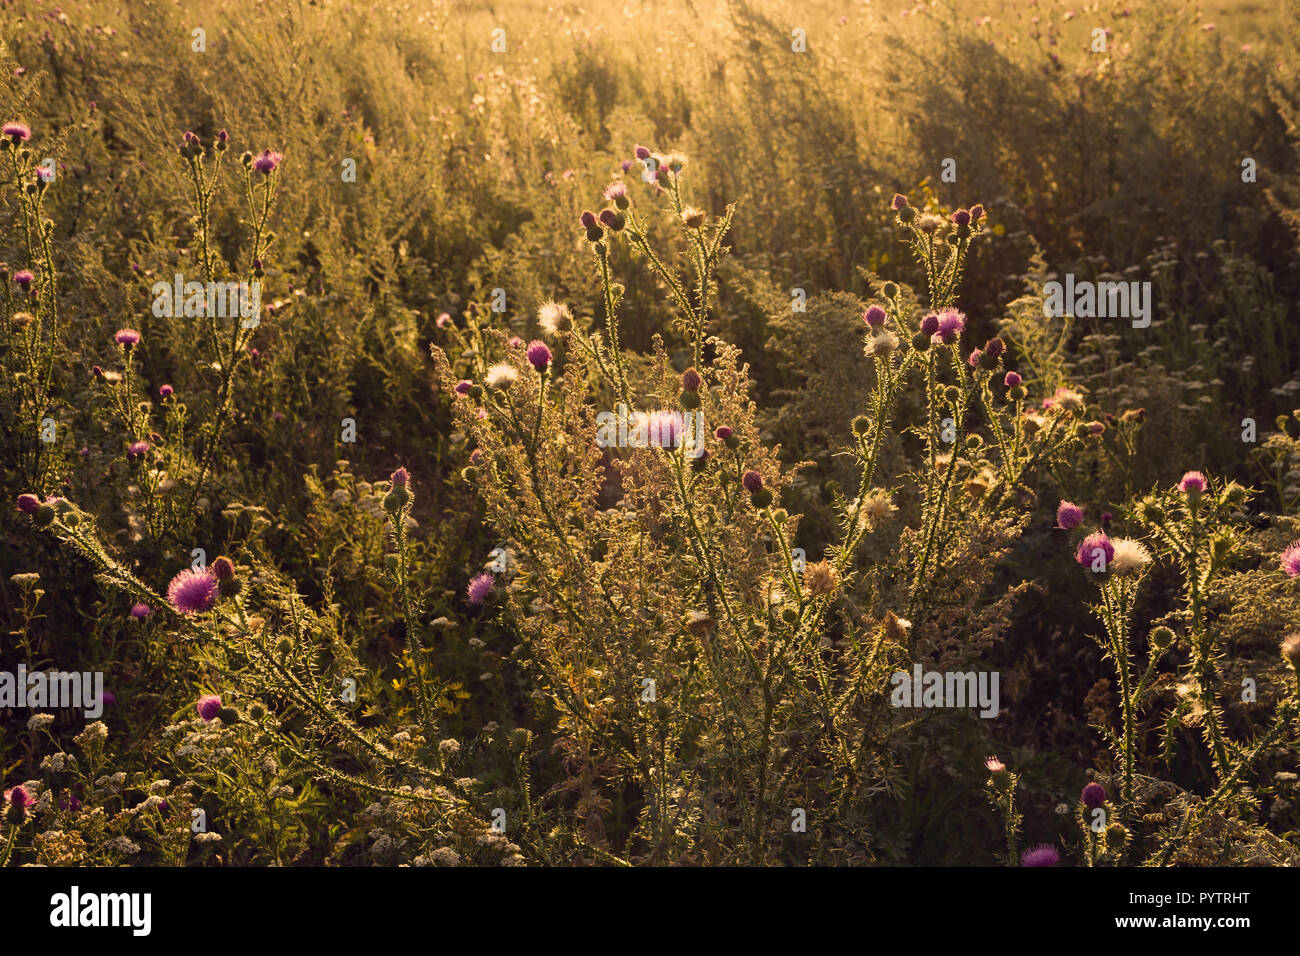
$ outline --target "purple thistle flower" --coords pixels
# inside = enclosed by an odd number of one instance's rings
[[[1026,851],[1022,856],[1021,867],[1051,867],[1060,861],[1060,855],[1056,848],[1047,844],[1041,844]]]
[[[993,358],[1001,357],[1005,350],[1005,344],[1002,339],[995,337],[987,341],[983,350]]]
[[[449,313],[444,312],[439,315],[435,321],[436,327],[440,329],[448,329],[452,324],[452,319]]]
[[[142,440],[134,442],[128,446],[127,455],[128,461],[135,461],[142,457],[147,453],[151,446],[147,441]]]
[[[168,587],[168,601],[177,612],[185,615],[206,612],[215,605],[218,593],[219,583],[216,577],[206,569],[198,570],[187,568],[175,575]]]
[[[621,168],[624,173],[629,172],[634,162],[626,159],[621,161]]]
[[[606,208],[599,215],[599,221],[607,228],[613,228],[617,224],[618,218],[616,211],[612,209]]]
[[[763,488],[763,479],[760,473],[755,470],[747,470],[742,477],[742,484],[745,489],[751,493],[755,493],[759,491]]]
[[[130,616],[138,620],[146,618],[151,612],[151,608],[146,603],[137,603],[130,609]]]
[[[141,339],[141,335],[137,330],[129,328],[123,328],[116,332],[114,338],[117,343],[127,348],[133,347],[139,343]]]
[[[485,572],[473,577],[467,587],[467,597],[471,604],[480,605],[484,603],[492,591],[495,585],[495,578],[491,573]]]
[[[253,160],[253,168],[260,172],[268,175],[276,169],[281,162],[283,158],[282,154],[267,148],[257,157]]]
[[[163,384],[159,389],[159,395],[164,398],[169,397],[174,394],[174,388],[169,384]]]
[[[1066,530],[1071,530],[1077,527],[1082,523],[1083,515],[1083,509],[1070,501],[1062,500],[1058,506],[1057,513],[1057,527]]]
[[[864,313],[862,317],[864,322],[873,329],[881,327],[885,323],[887,315],[884,309],[877,305],[871,305]]]
[[[920,329],[921,333],[932,337],[938,332],[939,326],[939,316],[931,312],[923,317],[920,324]]]
[[[1104,788],[1099,784],[1095,782],[1090,782],[1083,789],[1081,795],[1081,799],[1084,805],[1089,808],[1096,808],[1102,806],[1106,798],[1106,793]]]
[[[580,221],[583,226],[587,228],[592,228],[598,225],[598,221],[596,215],[589,210],[582,212],[580,217]]]
[[[1185,494],[1190,495],[1198,495],[1204,492],[1208,485],[1207,481],[1204,475],[1197,471],[1188,471],[1182,478],[1179,484],[1180,490]]]
[[[643,161],[649,158],[651,154],[649,149],[638,144],[635,148],[634,153],[637,159]]]
[[[409,473],[405,467],[400,467],[390,475],[390,480],[394,488],[407,488],[409,481]]]
[[[1007,387],[1016,387],[1022,384],[1023,380],[1021,375],[1014,371],[1008,371],[1004,378],[1004,385]]]
[[[971,215],[969,211],[965,209],[957,209],[951,215],[951,219],[957,226],[964,226],[969,224],[971,220]]]
[[[984,353],[981,349],[976,348],[972,350],[967,360],[969,365],[973,368],[977,368]]]
[[[468,380],[461,380],[454,386],[454,390],[457,394],[466,395],[470,392],[473,386],[472,382]]]
[[[985,209],[982,204],[975,204],[969,209],[970,216],[970,220],[972,223],[977,222],[985,216]]]
[[[511,336],[507,341],[508,348],[517,348],[525,346],[524,340],[518,336]]]
[[[895,193],[891,202],[891,208],[895,210],[900,210],[908,206],[908,201],[906,197],[901,194]]]
[[[15,272],[12,277],[14,283],[27,290],[35,278],[34,274],[28,269],[22,269]]]
[[[18,496],[16,502],[17,510],[25,514],[30,515],[36,512],[40,505],[40,500],[35,494],[25,493]]]
[[[1104,556],[1104,563],[1107,567],[1114,558],[1114,548],[1109,538],[1104,532],[1098,531],[1085,537],[1080,543],[1076,552],[1077,563],[1086,568],[1091,568],[1099,550]]]
[[[222,707],[222,699],[217,695],[205,695],[198,700],[197,705],[197,712],[202,720],[209,722],[216,718]]]
[[[542,372],[550,363],[552,359],[552,354],[548,346],[540,340],[533,340],[527,345],[526,356],[528,361],[538,372]]]
[[[938,314],[938,325],[936,333],[939,340],[946,344],[951,344],[955,342],[965,328],[966,318],[964,314],[955,308],[945,308]]]
[[[715,431],[715,438],[720,441],[724,441],[732,436],[734,430],[729,426],[722,425],[716,428]]]
[[[1300,577],[1300,538],[1289,546],[1282,552],[1280,560],[1280,567],[1290,578]]]
[[[690,392],[697,392],[702,384],[702,378],[697,370],[693,366],[683,372],[682,379],[682,385],[684,390]]]
[[[612,202],[625,197],[627,192],[626,184],[620,181],[612,183],[606,187],[603,195],[606,200]]]
[[[4,125],[3,130],[3,135],[8,136],[15,143],[29,140],[31,136],[31,129],[25,124],[18,122],[9,122]]]
[[[19,785],[6,792],[6,796],[11,805],[24,808],[32,805],[36,802],[24,786]]]

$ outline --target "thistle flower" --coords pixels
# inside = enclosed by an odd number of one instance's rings
[[[891,202],[891,208],[897,211],[902,209],[908,206],[908,201],[906,197],[901,194],[895,193]]]
[[[872,527],[877,526],[887,519],[896,509],[889,494],[882,489],[877,488],[872,490],[861,502],[861,514]]]
[[[1060,861],[1060,854],[1056,848],[1047,844],[1041,844],[1026,851],[1022,856],[1021,867],[1051,867]]]
[[[951,215],[951,219],[953,223],[959,226],[968,226],[971,220],[971,215],[969,211],[965,209],[957,209]]]
[[[1283,551],[1280,558],[1280,567],[1288,576],[1293,578],[1300,577],[1300,538]]]
[[[1084,410],[1085,404],[1081,395],[1077,392],[1064,386],[1059,386],[1050,400],[1044,401],[1044,408],[1057,407],[1066,412],[1077,414]]]
[[[1180,481],[1179,487],[1182,492],[1190,497],[1198,496],[1205,491],[1208,486],[1207,480],[1203,474],[1197,471],[1187,471]]]
[[[31,134],[31,129],[24,123],[13,121],[5,124],[3,128],[3,135],[9,137],[14,144],[30,140]]]
[[[938,332],[940,320],[937,314],[931,313],[924,316],[921,321],[919,326],[920,332],[924,335],[932,337]]]
[[[532,340],[527,347],[526,356],[529,363],[539,372],[544,371],[552,361],[552,354],[548,346],[540,340]]]
[[[175,393],[172,385],[168,384],[163,384],[159,389],[159,394],[163,399],[171,396]]]
[[[638,160],[644,161],[650,157],[651,153],[649,149],[641,145],[637,145],[634,150],[634,154]]]
[[[862,317],[863,322],[873,329],[881,327],[886,321],[887,315],[884,309],[877,305],[872,305],[865,310]]]
[[[13,282],[27,291],[35,278],[34,274],[28,269],[22,269],[15,272],[12,277]]]
[[[725,441],[733,435],[733,428],[723,425],[717,427],[715,430],[715,438],[721,441]],[[1300,541],[1296,543],[1300,546]]]
[[[196,707],[198,714],[203,721],[209,722],[216,718],[223,706],[221,698],[217,695],[205,695],[198,700]]]
[[[5,792],[5,797],[12,806],[23,808],[34,805],[36,801],[25,787],[21,785],[18,785]]]
[[[1109,567],[1114,558],[1115,550],[1110,538],[1103,532],[1099,531],[1089,535],[1080,542],[1076,551],[1076,562],[1086,568],[1091,568],[1099,550],[1104,556],[1104,566]]]
[[[276,169],[283,159],[282,153],[267,148],[258,156],[253,161],[252,165],[255,170],[264,174],[268,175]]]
[[[435,322],[436,328],[444,330],[452,326],[452,319],[449,313],[443,312],[436,318]]]
[[[116,332],[114,338],[117,343],[128,349],[138,344],[141,339],[140,333],[136,330],[129,328],[123,328]]]
[[[864,350],[867,355],[879,358],[885,358],[898,348],[899,340],[895,334],[889,331],[880,331],[868,338]]]
[[[1106,799],[1106,793],[1103,786],[1095,782],[1090,782],[1083,789],[1081,793],[1081,800],[1085,806],[1091,809],[1101,807],[1104,803]]]
[[[969,209],[970,217],[970,221],[973,223],[978,222],[985,214],[985,209],[982,204],[975,204]]]
[[[966,316],[957,309],[949,307],[942,310],[938,313],[937,338],[945,344],[951,344],[956,341],[966,326]]]
[[[138,620],[146,618],[151,612],[149,605],[142,603],[137,603],[130,609],[130,616]]]
[[[924,214],[917,219],[916,228],[926,235],[933,235],[943,223],[943,220],[938,216],[930,214]]]
[[[568,306],[549,300],[538,309],[537,316],[539,324],[548,335],[558,335],[568,331],[573,327],[572,316]]]
[[[40,500],[35,494],[25,493],[19,495],[16,500],[16,506],[17,510],[25,514],[30,515],[34,514],[40,506]]]
[[[509,363],[501,362],[489,367],[485,375],[485,382],[490,387],[503,390],[518,380],[518,369]]]
[[[752,494],[756,493],[763,490],[764,484],[762,476],[757,470],[747,470],[742,477],[742,484],[744,488]]]
[[[127,458],[129,462],[135,462],[144,457],[151,447],[149,442],[141,440],[134,442],[128,446],[127,453]]]
[[[1019,387],[1023,381],[1022,375],[1014,371],[1008,371],[1004,377],[1004,385],[1009,388]]]
[[[985,765],[989,772],[994,774],[1003,772],[1007,769],[1004,763],[995,755],[989,755],[985,761]]]
[[[1288,636],[1281,642],[1280,649],[1282,657],[1291,664],[1296,671],[1300,672],[1300,632]]]
[[[491,573],[485,572],[473,577],[467,587],[467,597],[471,604],[480,605],[484,603],[495,586],[495,578]]]
[[[695,230],[702,228],[706,219],[706,215],[703,210],[693,206],[684,207],[681,214],[681,220],[688,229]]]
[[[186,615],[206,612],[214,606],[218,595],[219,583],[217,579],[210,571],[187,568],[175,575],[168,587],[168,601],[177,612]]]
[[[1140,542],[1133,539],[1123,538],[1118,538],[1112,540],[1113,550],[1113,555],[1108,562],[1110,569],[1119,575],[1137,571],[1151,562],[1152,556],[1148,548]]]
[[[1071,530],[1082,523],[1083,515],[1083,509],[1069,501],[1062,500],[1058,506],[1057,513],[1057,527],[1066,530]]]
[[[978,348],[972,350],[967,360],[969,366],[973,368],[978,367],[983,357],[983,351]]]
[[[839,574],[828,561],[824,560],[807,566],[804,573],[804,582],[811,596],[816,597],[828,595],[834,591],[839,582]]]
[[[626,199],[627,190],[626,183],[619,181],[608,185],[604,191],[603,196],[606,201],[617,203],[618,199]]]
[[[469,394],[474,384],[468,380],[461,380],[452,388],[456,393],[461,395],[465,395]]]

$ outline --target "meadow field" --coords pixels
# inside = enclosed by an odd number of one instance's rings
[[[0,0],[0,511],[0,866],[1291,866],[1300,862],[1300,14],[1292,3],[818,0],[483,2]]]

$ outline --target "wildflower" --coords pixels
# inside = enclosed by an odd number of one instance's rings
[[[185,615],[206,612],[215,605],[218,592],[218,579],[206,569],[198,570],[190,568],[181,571],[173,578],[168,587],[168,601],[177,612]]]
[[[527,345],[526,357],[530,364],[539,372],[544,371],[549,365],[552,359],[552,355],[548,346],[540,340],[534,340]]]
[[[31,716],[27,723],[27,731],[34,732],[45,729],[52,725],[54,721],[54,714],[38,713]]]
[[[159,395],[164,398],[171,397],[174,393],[173,385],[167,384],[163,384],[159,389]]]
[[[627,188],[624,182],[619,181],[609,184],[604,191],[603,196],[606,201],[612,202],[621,209],[627,208]]]
[[[1057,388],[1052,398],[1044,402],[1044,407],[1058,407],[1065,412],[1074,413],[1082,412],[1085,406],[1082,396],[1078,392],[1062,386]]]
[[[136,330],[128,328],[123,328],[116,332],[114,338],[117,343],[128,349],[138,344],[141,339],[140,333]]]
[[[17,510],[30,516],[35,513],[40,506],[39,498],[35,495],[28,493],[18,495],[16,502]]]
[[[403,467],[398,467],[390,476],[390,480],[394,488],[406,488],[409,482],[409,472]]]
[[[449,313],[444,312],[439,315],[435,321],[435,324],[438,329],[444,330],[452,326],[452,319]]]
[[[1060,854],[1053,845],[1041,844],[1026,851],[1023,855],[1021,861],[1021,867],[1051,867],[1060,861]]]
[[[917,219],[916,228],[926,235],[931,235],[935,233],[944,221],[938,216],[930,214],[924,214]]]
[[[27,125],[20,122],[9,122],[4,125],[3,130],[3,135],[9,137],[13,144],[16,145],[20,142],[24,142],[29,140],[31,136],[31,129]]]
[[[682,376],[682,386],[685,391],[697,393],[702,384],[702,379],[699,373],[695,368],[691,367],[686,370]]]
[[[580,221],[586,232],[587,239],[592,242],[598,242],[603,236],[603,231],[595,214],[588,210],[583,212],[580,217]]]
[[[1090,808],[1096,808],[1102,806],[1106,799],[1106,793],[1104,788],[1099,784],[1095,782],[1091,782],[1083,788],[1081,795],[1081,800],[1086,807]]]
[[[886,320],[887,315],[884,309],[876,304],[868,308],[863,314],[862,318],[865,324],[874,329],[881,327]]]
[[[507,388],[518,379],[518,370],[511,364],[502,362],[495,364],[488,369],[485,375],[486,384],[490,387],[503,390]]]
[[[469,394],[473,387],[473,383],[468,380],[461,380],[452,388],[456,393],[461,395],[465,395]]]
[[[34,280],[34,275],[30,270],[22,269],[14,273],[12,278],[15,283],[27,291]]]
[[[896,509],[889,494],[882,489],[877,488],[872,490],[861,502],[861,512],[865,519],[873,526],[877,526],[888,518]]]
[[[693,230],[698,230],[704,225],[706,218],[706,214],[698,208],[693,206],[687,206],[682,210],[681,219],[687,228]]]
[[[604,227],[616,232],[621,230],[625,222],[625,218],[622,213],[614,209],[606,208],[600,212],[598,217],[599,221]]]
[[[807,566],[804,573],[804,581],[811,596],[816,597],[827,595],[833,592],[839,583],[839,575],[835,568],[827,561],[824,560]]]
[[[1282,657],[1291,664],[1294,669],[1300,672],[1300,632],[1287,636],[1281,643],[1280,648]]]
[[[143,602],[134,604],[130,611],[130,616],[138,620],[146,618],[151,612],[151,607]]]
[[[958,226],[968,226],[971,220],[971,215],[969,211],[965,209],[957,209],[951,215],[951,221]]]
[[[150,448],[150,444],[146,441],[141,440],[134,442],[128,446],[127,453],[128,461],[135,462],[144,457]]]
[[[1004,378],[1004,385],[1009,388],[1014,388],[1020,386],[1023,381],[1022,375],[1014,371],[1008,371]]]
[[[932,337],[938,332],[940,320],[937,314],[931,313],[923,317],[919,327],[922,334],[928,337]]]
[[[744,488],[752,494],[757,492],[763,489],[763,480],[761,474],[754,470],[747,470],[742,477],[742,484]]]
[[[1139,570],[1152,560],[1151,554],[1145,545],[1138,541],[1126,538],[1117,538],[1112,541],[1113,549],[1113,557],[1109,559],[1109,565],[1116,574],[1124,574]]]
[[[1111,563],[1115,554],[1114,546],[1108,536],[1103,532],[1099,531],[1089,535],[1080,542],[1076,552],[1077,563],[1086,568],[1091,568],[1099,554],[1104,555],[1103,572]]]
[[[983,351],[977,348],[972,350],[967,360],[969,365],[973,368],[977,368],[983,358]]]
[[[552,335],[558,335],[568,331],[572,328],[572,315],[567,306],[553,301],[547,301],[538,309],[537,316],[539,324],[546,333]]]
[[[1280,558],[1280,568],[1290,577],[1294,578],[1300,576],[1300,538],[1285,549]]]
[[[221,698],[217,695],[205,695],[198,700],[196,709],[201,719],[206,722],[209,722],[216,718],[223,705]]]
[[[891,202],[891,208],[897,211],[901,210],[909,205],[907,198],[901,194],[896,193]]]
[[[495,577],[490,573],[484,572],[472,578],[467,587],[467,596],[471,604],[479,605],[483,604],[495,586]]]
[[[871,357],[885,358],[898,348],[899,339],[893,332],[883,331],[871,336],[867,341],[863,352]]]
[[[25,787],[21,785],[17,785],[4,793],[5,798],[12,806],[25,808],[34,805],[36,801]]]
[[[733,430],[731,427],[723,425],[724,426],[718,426],[715,430],[715,438],[724,442],[733,436]]]
[[[1179,485],[1180,490],[1190,498],[1195,498],[1205,491],[1208,486],[1207,480],[1203,474],[1197,471],[1188,471],[1181,479]]]
[[[523,339],[518,336],[511,336],[507,341],[507,347],[511,349],[523,347],[525,343]]]
[[[977,221],[985,216],[985,208],[980,204],[975,204],[969,209],[971,223],[979,222]]]
[[[946,344],[951,344],[955,342],[965,328],[966,318],[964,314],[956,309],[950,307],[941,310],[937,317],[937,328],[936,333],[939,340]]]
[[[264,174],[268,175],[276,169],[281,162],[283,158],[282,154],[268,148],[253,160],[252,166],[255,170]]]
[[[638,160],[644,161],[650,157],[651,153],[649,149],[640,145],[636,145],[634,153]]]

